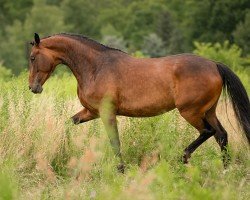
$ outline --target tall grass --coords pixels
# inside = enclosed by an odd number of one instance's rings
[[[118,160],[113,153],[103,126],[100,119],[76,126],[68,119],[82,108],[76,96],[76,83],[73,77],[66,75],[60,78],[54,77],[47,82],[42,95],[35,95],[28,91],[27,80],[27,74],[26,73],[8,82],[1,82],[0,88],[0,199],[143,199],[250,199],[249,179],[250,153],[249,148],[244,138],[236,126],[231,107],[228,108],[228,118],[225,114],[224,104],[220,104],[218,111],[220,119],[229,133],[230,150],[232,157],[232,162],[228,169],[224,170],[219,147],[212,137],[193,154],[189,165],[182,165],[181,160],[183,149],[197,137],[198,133],[180,117],[176,110],[163,115],[151,118],[132,118],[118,117],[118,123],[122,145],[122,151],[127,168],[125,175],[117,173],[116,168]],[[233,129],[227,118],[232,122]]]

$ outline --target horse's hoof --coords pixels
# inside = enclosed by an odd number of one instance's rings
[[[186,156],[184,155],[182,158],[183,165],[184,164],[188,164],[188,160]]]
[[[123,173],[124,175],[125,169],[125,165],[123,164],[119,164],[117,167],[117,169],[119,173]]]
[[[78,117],[72,116],[74,117],[71,117],[72,122],[76,125],[81,123],[80,122],[80,121]]]
[[[188,160],[191,156],[190,155],[188,152],[185,152],[182,158],[182,162],[185,164],[188,164]]]
[[[231,157],[227,154],[223,156],[223,163],[224,169],[227,169],[229,165],[231,162]]]

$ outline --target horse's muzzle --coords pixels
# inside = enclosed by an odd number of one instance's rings
[[[29,86],[29,88],[33,93],[38,94],[42,93],[43,89],[41,85],[37,85],[33,87],[31,86]]]

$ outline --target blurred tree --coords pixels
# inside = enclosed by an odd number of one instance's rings
[[[1,0],[0,7],[0,19],[1,25],[0,32],[4,32],[5,29],[3,27],[8,26],[6,25],[10,26],[14,21],[18,19],[19,20],[22,22],[24,21],[26,17],[26,13],[28,13],[32,7],[33,5],[33,0],[23,0],[13,1],[5,0]]]
[[[101,32],[101,36],[104,37],[108,35],[110,36],[111,35],[121,37],[122,35],[121,33],[114,28],[114,26],[109,23],[110,24],[106,24],[108,25],[102,27],[100,31]]]
[[[194,42],[194,44],[195,48],[194,53],[201,56],[206,57],[213,60],[221,62],[227,65],[233,69],[238,69],[243,68],[244,61],[242,58],[242,50],[236,45],[230,45],[228,41],[225,41],[223,44],[219,43],[213,43],[215,44],[210,43],[206,43]]]
[[[185,6],[188,8],[186,12],[187,12],[187,16],[186,30],[190,30],[190,35],[189,42],[195,40],[207,42],[222,42],[226,40],[233,42],[233,36],[232,34],[236,27],[238,23],[244,19],[246,12],[250,7],[250,1],[248,0],[234,1],[236,0],[203,0],[201,1],[191,0],[186,2]]]
[[[146,55],[147,55],[151,57],[158,57],[165,56],[166,52],[162,39],[156,34],[154,33],[152,33],[144,37],[144,42],[142,48],[142,52]]]
[[[102,43],[110,47],[112,47],[118,49],[119,49],[126,52],[127,51],[126,44],[126,43],[122,37],[120,37],[113,35],[105,35],[102,40]]]
[[[0,32],[0,60],[3,60],[5,66],[11,67],[13,72],[18,73],[22,67],[26,62],[24,58],[25,54],[25,41],[32,39],[34,32],[38,32],[43,36],[66,31],[82,34],[103,42],[114,47],[123,49],[127,48],[129,52],[134,52],[145,47],[149,42],[145,43],[146,38],[153,37],[152,43],[161,40],[162,45],[160,45],[166,54],[172,54],[191,51],[193,50],[193,41],[208,42],[218,42],[222,43],[227,39],[230,43],[237,42],[243,49],[245,54],[249,53],[249,16],[250,0],[244,0],[237,1],[231,0],[190,0],[186,1],[178,0],[94,0],[21,0],[17,1],[1,0],[0,9],[0,19],[1,23]],[[149,54],[156,55],[155,51]],[[152,37],[151,33],[157,34]]]
[[[102,43],[110,47],[116,48],[121,50],[123,51],[127,51],[126,45],[127,45],[123,38],[121,33],[116,30],[111,24],[107,24],[107,26],[102,27],[101,30],[102,39]]]
[[[185,51],[189,51],[190,49],[187,45],[181,30],[177,29],[179,28],[174,28],[171,33],[171,35],[168,46],[166,47],[167,49],[167,53],[169,54],[173,54],[184,53]]]
[[[64,1],[62,0],[46,0],[47,4],[50,5],[55,5],[60,6],[60,4]]]
[[[98,40],[104,37],[103,30],[106,31],[112,27],[117,33],[106,35],[120,35],[127,41],[129,46],[132,51],[137,49],[141,47],[143,40],[144,36],[152,32],[156,32],[159,14],[165,9],[165,5],[164,5],[162,0],[145,0],[129,1],[119,0],[115,1],[111,0],[104,0],[100,1],[94,0],[94,2],[89,0],[76,0],[72,2],[72,0],[64,0],[62,6],[66,16],[66,23],[70,23],[74,25],[69,29],[73,32],[77,32],[91,37]]]
[[[70,27],[70,25],[65,26],[63,12],[59,7],[46,4],[46,0],[34,0],[34,5],[30,13],[31,14],[28,14],[26,19],[24,23],[24,28],[27,34],[27,39],[32,38],[34,33],[35,32],[36,32],[44,36],[45,36],[61,32],[67,32],[67,31]]]
[[[250,10],[248,10],[247,14],[246,14],[244,22],[242,22],[238,24],[236,29],[234,33],[235,41],[243,50],[244,52],[244,54],[246,54],[250,55]]]
[[[69,28],[64,25],[63,18],[63,14],[62,10],[58,7],[54,6],[48,6],[45,0],[34,0],[34,4],[24,23],[18,20],[14,21],[13,25],[6,27],[6,36],[1,38],[0,43],[0,48],[5,50],[1,52],[0,60],[3,60],[5,66],[12,69],[12,70],[16,75],[23,69],[27,66],[27,42],[33,40],[33,36],[34,32],[38,32],[41,36],[45,36],[56,33],[60,32],[64,32]]]
[[[6,36],[2,38],[1,37],[0,45],[0,49],[2,49],[5,51],[1,51],[0,58],[0,60],[2,60],[4,65],[9,68],[16,74],[23,70],[25,65],[26,65],[25,53],[26,49],[25,48],[25,44],[26,38],[24,30],[23,25],[20,21],[16,20],[17,21],[14,21],[13,25],[9,26],[6,27]]]
[[[183,35],[179,28],[177,28],[178,26],[177,22],[174,20],[169,11],[165,11],[160,14],[158,23],[157,30],[158,35],[162,38],[164,45],[165,50],[166,48],[166,53],[169,54],[174,54],[183,52],[187,49],[185,46],[185,41],[183,37]]]
[[[170,38],[172,37],[173,27],[173,20],[169,11],[165,11],[165,12],[160,13],[158,20],[157,27],[157,33],[162,39],[165,45],[168,46],[170,43]]]
[[[126,18],[127,23],[125,25],[123,33],[125,40],[129,40],[130,44],[134,45],[136,49],[140,48],[143,44],[144,37],[148,35],[153,32],[157,32],[157,25],[159,16],[166,8],[165,6],[158,1],[149,0],[147,1],[136,1],[130,4],[128,8],[128,14]]]
[[[100,27],[98,23],[99,7],[100,1],[96,0],[64,0],[61,7],[64,13],[65,21],[66,24],[70,24],[72,25],[69,29],[70,33],[71,32],[82,34],[97,39],[100,34]]]

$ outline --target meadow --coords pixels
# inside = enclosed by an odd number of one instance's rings
[[[39,95],[34,95],[28,90],[27,75],[26,72],[7,81],[0,80],[0,199],[98,199],[102,200],[117,199],[123,200],[128,199],[142,200],[161,199],[178,199],[189,200],[212,199],[237,200],[250,199],[250,150],[245,138],[237,126],[231,107],[225,105],[225,100],[222,96],[217,113],[222,123],[229,134],[229,145],[228,149],[232,157],[232,161],[228,168],[224,169],[221,159],[221,153],[218,145],[213,137],[204,143],[192,156],[189,165],[182,164],[181,159],[184,148],[198,136],[198,132],[184,121],[175,110],[160,116],[148,118],[134,118],[118,117],[118,123],[122,146],[122,151],[127,168],[125,174],[117,173],[116,166],[118,160],[113,153],[102,123],[100,119],[74,126],[69,118],[81,109],[76,93],[76,82],[73,76],[67,73],[54,76],[46,83],[43,93]],[[243,72],[239,74],[249,94],[250,90],[249,75]]]

